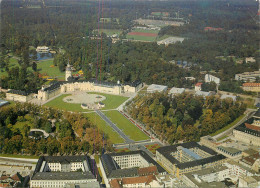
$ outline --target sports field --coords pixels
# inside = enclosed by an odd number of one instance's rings
[[[87,113],[89,114],[85,114],[88,119],[101,130],[106,134],[108,135],[110,141],[115,144],[120,143],[124,143],[124,139],[123,139],[118,135],[119,134],[112,129],[114,128],[112,128],[108,125],[106,123],[102,118],[95,113]]]
[[[127,119],[120,113],[117,111],[105,111],[104,114],[108,117],[109,117],[112,122],[116,124],[116,126],[122,130],[126,135],[130,137],[130,139],[134,140],[135,141],[146,140],[150,138]]]
[[[155,41],[158,35],[159,30],[150,30],[138,29],[134,29],[126,35],[126,38],[129,39],[140,41],[152,42]]]

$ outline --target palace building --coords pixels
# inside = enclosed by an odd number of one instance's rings
[[[226,157],[221,154],[216,153],[216,152],[211,149],[201,145],[195,142],[187,142],[189,143],[177,144],[175,145],[162,147],[156,150],[156,159],[170,172],[177,177],[180,178],[183,174],[207,168],[216,166],[221,164],[225,162]]]
[[[135,81],[131,83],[122,84],[121,85],[119,81],[116,83],[108,82],[93,80],[95,79],[89,80],[74,80],[72,76],[72,70],[70,65],[68,64],[66,68],[65,79],[67,81],[60,82],[56,82],[46,87],[41,87],[43,88],[38,91],[38,99],[41,100],[45,101],[61,93],[73,92],[78,91],[88,91],[106,93],[110,94],[119,95],[126,93],[135,93],[140,90],[143,86],[143,84],[139,81]]]

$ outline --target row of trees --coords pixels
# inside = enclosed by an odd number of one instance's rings
[[[195,96],[187,93],[172,97],[165,94],[156,93],[143,96],[141,94],[133,100],[127,107],[128,113],[134,118],[145,124],[147,129],[158,135],[161,140],[165,140],[172,144],[181,140],[189,141],[194,140],[199,140],[200,137],[206,135],[213,133],[232,122],[244,112],[246,108],[246,105],[240,102],[234,102],[230,99],[221,100],[217,97],[212,96],[205,99],[199,96]]]
[[[24,103],[25,104],[15,103],[17,104],[4,107],[0,109],[0,130],[3,134],[0,137],[0,152],[11,154],[21,154],[19,153],[35,155],[46,154],[50,155],[63,154],[68,154],[102,152],[103,148],[110,150],[112,149],[111,144],[107,135],[103,135],[102,131],[99,131],[96,126],[91,123],[88,119],[81,114],[65,112],[55,109],[28,104]],[[36,136],[33,139],[28,136],[31,128],[36,128],[45,130],[50,133],[50,135],[46,140],[44,137]],[[52,122],[54,126],[50,123]]]

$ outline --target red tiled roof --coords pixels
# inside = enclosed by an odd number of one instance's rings
[[[0,180],[4,180],[10,177],[8,176],[2,176],[1,175]]]
[[[138,170],[138,174],[141,175],[152,175],[157,173],[157,167],[155,166],[149,166],[151,167],[139,168]]]
[[[245,83],[244,82],[243,87],[260,87],[260,83]]]
[[[130,178],[123,178],[122,181],[123,185],[128,184],[134,184],[143,183],[148,184],[154,180],[156,180],[155,176],[154,175],[151,175],[147,176],[136,177]]]
[[[110,181],[110,186],[113,188],[121,188],[121,187],[118,181],[120,180],[114,179]]]
[[[256,160],[260,158],[260,154],[258,152],[254,154],[246,157],[242,158],[242,162],[243,161],[252,166],[255,162]]]
[[[260,131],[260,127],[246,123],[245,122],[245,126],[249,129],[256,130],[256,131]]]
[[[6,187],[9,187],[9,184],[7,183],[0,183],[0,188],[4,187],[2,188]]]
[[[199,82],[194,86],[200,86],[204,83]]]
[[[16,173],[17,174],[14,174],[11,178],[15,181],[21,181],[21,177]]]

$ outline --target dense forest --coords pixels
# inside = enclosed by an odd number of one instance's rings
[[[198,140],[202,136],[213,133],[227,125],[243,114],[246,109],[246,105],[240,102],[235,102],[231,99],[220,100],[222,99],[213,96],[205,98],[186,93],[173,97],[166,94],[156,93],[142,96],[141,94],[128,104],[127,109],[128,113],[133,117],[146,125],[146,129],[159,136],[161,140],[169,142],[171,144],[181,140],[185,141]]]
[[[112,149],[108,136],[105,135],[85,117],[81,114],[65,112],[55,109],[37,106],[32,104],[26,104],[17,103],[15,104],[0,108],[0,132],[2,133],[0,136],[0,153],[15,154],[23,154],[38,155],[45,154],[52,155],[73,154],[101,152],[103,148],[110,150]],[[50,133],[49,137],[46,139],[39,134],[29,137],[30,129],[40,129],[44,130],[48,133]]]
[[[44,5],[37,1],[3,1],[1,5],[1,48],[0,67],[4,67],[9,72],[9,76],[1,79],[2,87],[20,89],[21,87],[15,86],[12,74],[15,70],[9,70],[8,64],[8,53],[21,58],[22,75],[26,73],[28,78],[21,81],[24,89],[28,89],[27,85],[32,85],[34,90],[39,89],[38,81],[32,81],[36,75],[26,70],[29,66],[33,66],[32,58],[28,58],[30,46],[36,47],[40,45],[47,45],[58,52],[54,58],[54,65],[59,67],[60,71],[64,71],[68,58],[77,71],[83,69],[85,78],[95,78],[112,81],[131,82],[138,79],[148,84],[153,83],[179,87],[191,87],[193,83],[185,80],[185,76],[193,76],[198,80],[204,79],[200,71],[211,71],[223,81],[220,89],[233,92],[241,92],[238,87],[242,84],[233,80],[235,74],[259,69],[259,26],[256,19],[257,9],[257,2],[253,1],[202,1],[166,1],[160,2],[154,1],[150,2],[142,1],[105,1],[102,5],[98,2],[92,1],[70,1],[46,0]],[[185,37],[185,41],[167,46],[162,45],[158,46],[155,42],[148,43],[120,41],[114,44],[104,33],[98,37],[102,40],[90,40],[94,30],[101,29],[121,29],[123,33],[121,39],[130,31],[134,19],[147,17],[152,11],[159,11],[168,12],[173,18],[177,13],[187,23],[179,27],[168,26],[161,29],[159,36],[169,35]],[[196,65],[188,69],[183,69],[169,63],[170,60],[191,62]],[[256,58],[256,63],[245,63],[245,57],[252,57]],[[223,28],[219,31],[205,31],[204,27]],[[100,22],[101,17],[111,18],[111,22]],[[66,53],[59,53],[59,48],[63,48]],[[241,64],[237,63],[238,58],[243,60]],[[27,8],[33,5],[40,8]],[[229,87],[230,83],[234,87]]]

